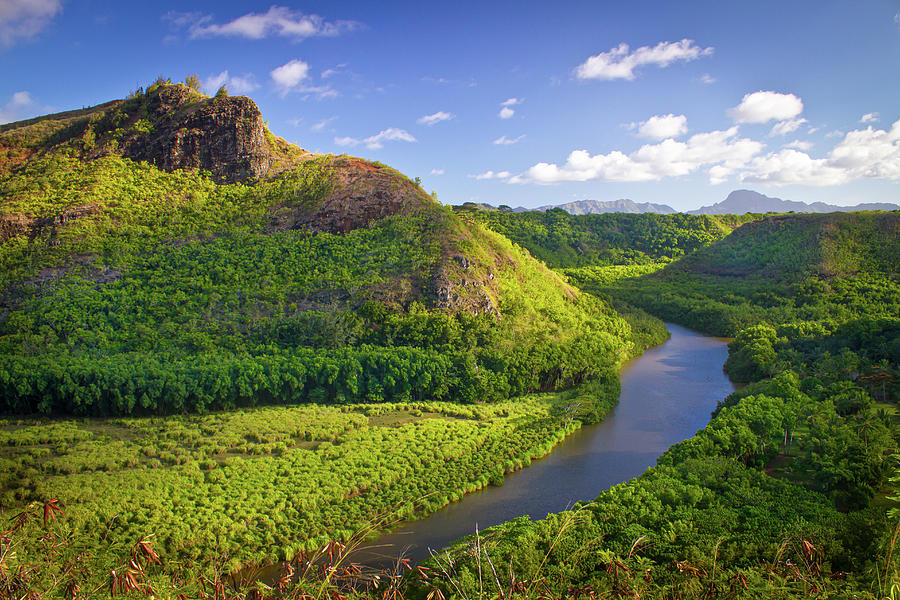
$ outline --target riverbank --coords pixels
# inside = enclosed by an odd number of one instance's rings
[[[366,563],[374,561],[389,562],[401,554],[415,561],[428,558],[428,548],[439,549],[473,532],[525,515],[538,518],[570,508],[576,502],[590,500],[606,488],[639,475],[673,444],[688,438],[705,425],[717,403],[733,391],[734,387],[722,370],[727,354],[727,340],[705,336],[674,324],[667,324],[671,338],[627,363],[620,374],[621,389],[617,403],[600,423],[583,427],[565,439],[546,456],[523,470],[507,475],[502,487],[489,487],[449,505],[426,518],[403,524],[389,534],[380,537],[354,554],[353,560]]]

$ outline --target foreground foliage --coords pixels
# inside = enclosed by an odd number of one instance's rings
[[[51,422],[8,421],[0,423],[0,464],[3,517],[8,518],[29,502],[57,497],[67,513],[67,528],[91,557],[92,570],[115,561],[119,549],[152,532],[156,549],[170,564],[197,565],[181,574],[200,573],[218,557],[227,556],[226,570],[290,558],[331,540],[346,541],[362,526],[389,512],[396,521],[424,515],[487,485],[502,485],[504,476],[543,455],[584,422],[593,422],[613,407],[618,395],[617,377],[611,375],[563,393],[519,398],[514,401],[475,406],[453,403],[362,404],[344,408],[326,406],[276,407],[201,416]],[[30,561],[39,547],[19,548],[19,561]]]

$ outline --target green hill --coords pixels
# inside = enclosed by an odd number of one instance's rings
[[[759,219],[760,215],[730,215],[646,214],[617,213],[574,215],[558,208],[543,211],[513,212],[509,210],[486,210],[473,202],[454,208],[460,213],[470,214],[487,227],[510,238],[553,268],[571,268],[604,265],[645,264],[676,259],[724,238],[743,223]]]
[[[896,293],[900,268],[900,211],[773,216],[742,226],[726,238],[642,278],[602,279],[589,272],[577,273],[584,288],[624,299],[657,315],[714,334],[732,336],[745,327],[761,322],[776,323],[825,320],[831,328],[849,319],[891,317],[900,315],[900,301]]]
[[[0,139],[6,155],[0,173],[0,410],[17,413],[121,414],[205,410],[270,402],[450,399],[473,402],[568,386],[616,367],[639,350],[632,327],[605,303],[577,291],[505,238],[440,205],[411,180],[387,166],[348,156],[315,155],[272,136],[250,98],[207,97],[183,85],[159,81],[142,93],[97,107],[4,126]]]

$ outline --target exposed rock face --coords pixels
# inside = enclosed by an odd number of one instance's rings
[[[96,206],[88,205],[71,207],[54,216],[46,217],[37,217],[16,214],[0,215],[0,244],[15,237],[27,235],[30,243],[37,239],[46,239],[50,245],[56,245],[57,226],[63,226],[82,217],[93,215],[99,212]]]
[[[434,276],[430,288],[430,298],[432,306],[454,312],[469,312],[475,315],[483,314],[500,315],[496,300],[497,292],[494,273],[464,255],[453,255],[440,266]]]
[[[199,102],[192,101],[192,92],[182,84],[160,87],[158,94],[151,99],[148,108],[150,120],[154,125],[153,133],[133,137],[125,142],[122,153],[128,158],[147,161],[168,172],[178,169],[203,169],[211,172],[216,180],[230,183],[263,177],[269,172],[272,162],[261,112],[252,100],[243,96],[215,98]]]

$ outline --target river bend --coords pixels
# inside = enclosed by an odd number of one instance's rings
[[[538,519],[571,507],[575,502],[591,500],[603,490],[641,474],[671,445],[692,436],[707,423],[717,403],[735,389],[722,370],[727,354],[726,340],[708,337],[676,325],[667,323],[671,338],[628,363],[621,373],[621,391],[619,402],[601,423],[583,428],[569,436],[546,457],[533,462],[529,467],[507,476],[502,487],[490,487],[465,497],[426,518],[408,523],[372,543],[378,547],[358,550],[353,559],[368,564],[404,553],[415,561],[428,557],[428,548],[439,549],[460,538],[474,533],[476,526],[481,530],[523,515]]]

